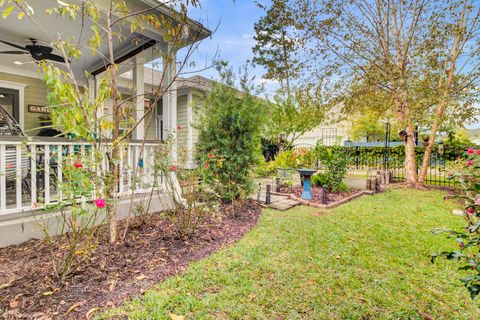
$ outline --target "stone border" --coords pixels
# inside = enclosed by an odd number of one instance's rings
[[[364,190],[350,196],[340,200],[339,201],[328,204],[321,204],[305,200],[296,196],[293,194],[289,194],[289,198],[298,202],[303,205],[319,208],[328,209],[333,208],[353,200],[363,195],[372,195],[375,193],[372,191],[368,190]]]

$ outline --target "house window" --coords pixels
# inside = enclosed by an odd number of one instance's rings
[[[0,106],[10,114],[17,122],[18,123],[20,122],[19,101],[19,92],[18,90],[3,88],[0,87]]]

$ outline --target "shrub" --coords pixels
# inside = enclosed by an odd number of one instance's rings
[[[336,192],[348,192],[350,188],[347,184],[342,181],[337,185],[333,188],[330,188],[330,186],[332,183],[329,179],[329,175],[321,172],[314,174],[311,178],[311,182],[313,186],[319,186],[317,187],[327,186],[333,191]]]
[[[200,132],[197,147],[199,166],[209,166],[212,160],[210,154],[218,154],[222,155],[223,164],[216,173],[215,177],[205,177],[222,199],[228,201],[248,196],[255,189],[253,171],[253,167],[258,164],[261,158],[261,139],[262,125],[267,109],[267,102],[256,97],[252,86],[248,84],[247,77],[243,76],[240,82],[243,93],[234,88],[234,76],[230,69],[219,68],[222,83],[215,84],[205,100],[199,121],[196,125]]]
[[[326,147],[319,145],[317,145],[314,150],[315,154],[319,160],[320,166],[324,173],[317,174],[316,183],[321,183],[322,186],[328,186],[329,189],[334,192],[346,191],[349,188],[342,182],[347,173],[347,167],[350,161],[350,157],[342,151],[342,148],[337,146],[331,147]]]
[[[323,173],[320,172],[315,174],[311,177],[311,181],[312,185],[322,187],[320,186],[327,185],[327,176]]]
[[[275,159],[273,164],[274,168],[278,168],[293,169],[309,167],[313,166],[315,157],[314,151],[310,151],[306,148],[299,148],[297,149],[293,149],[280,151],[277,155]]]
[[[45,236],[45,240],[49,245],[54,274],[61,283],[65,282],[75,268],[86,262],[96,249],[100,237],[99,230],[95,225],[102,222],[101,214],[109,200],[99,195],[98,190],[96,200],[88,202],[84,199],[92,199],[96,189],[99,184],[95,169],[95,162],[89,157],[84,157],[83,162],[78,155],[64,156],[61,163],[63,182],[58,185],[59,191],[63,195],[61,200],[53,204],[46,205],[42,207],[49,212],[58,211],[56,231],[52,229],[48,219],[41,226]],[[55,235],[64,234],[63,238]]]
[[[216,178],[217,174],[223,163],[222,156],[217,154],[211,154],[208,166],[199,166],[195,168],[190,167],[188,159],[188,153],[183,147],[178,151],[179,158],[175,161],[170,157],[170,149],[172,144],[176,144],[176,142],[171,136],[161,144],[155,147],[155,152],[154,175],[156,176],[161,173],[168,192],[172,195],[171,199],[174,203],[174,207],[164,212],[166,220],[171,224],[176,236],[180,238],[186,238],[194,236],[199,226],[213,216],[218,212],[218,197],[209,187],[206,181],[212,181]],[[171,208],[170,199],[165,199],[164,208]]]
[[[480,170],[480,150],[469,148],[465,155],[466,160],[463,167],[455,173],[449,172],[448,175],[451,179],[457,179],[463,190],[463,194],[456,197],[463,201],[462,213],[466,223],[465,227],[460,230],[443,229],[434,229],[433,234],[447,233],[450,238],[454,238],[459,250],[441,252],[432,255],[432,262],[438,257],[444,257],[449,260],[455,260],[462,264],[458,269],[468,272],[468,275],[461,280],[468,290],[472,299],[476,298],[480,293]]]

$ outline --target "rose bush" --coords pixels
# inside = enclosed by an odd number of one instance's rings
[[[468,290],[472,299],[476,298],[480,293],[480,169],[480,151],[473,148],[469,148],[466,153],[466,160],[463,166],[456,172],[449,173],[449,178],[457,180],[463,191],[457,198],[461,200],[463,204],[462,212],[466,224],[464,230],[438,229],[433,230],[435,234],[442,233],[447,233],[450,238],[454,238],[459,249],[452,251],[446,251],[438,253],[432,255],[432,262],[438,257],[444,257],[449,260],[455,260],[462,264],[459,269],[467,272],[467,276],[461,279]]]

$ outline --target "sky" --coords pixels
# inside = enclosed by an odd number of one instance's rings
[[[202,41],[199,46],[197,51],[192,55],[191,60],[195,62],[195,66],[190,68],[185,68],[183,76],[188,77],[196,74],[200,74],[206,77],[214,80],[218,80],[218,73],[214,68],[204,69],[206,67],[211,66],[213,60],[217,58],[227,61],[234,71],[238,71],[249,60],[253,59],[252,47],[256,44],[253,38],[254,32],[254,24],[264,15],[264,11],[257,6],[254,0],[200,0],[201,7],[195,8],[191,8],[188,14],[189,17],[199,22],[212,31],[212,36]],[[272,96],[274,92],[278,87],[278,83],[262,79],[265,70],[259,66],[254,67],[250,66],[249,73],[255,84],[260,84],[264,86],[264,95]],[[466,126],[468,128],[480,128],[480,119],[474,123]],[[269,4],[271,0],[257,0],[264,4]],[[182,51],[179,51],[179,57],[182,58]]]
[[[256,44],[253,38],[254,32],[254,24],[264,15],[264,11],[257,6],[254,0],[200,0],[201,8],[194,8],[188,13],[189,17],[199,22],[212,31],[212,36],[202,41],[192,58],[195,63],[195,67],[188,70],[191,71],[202,69],[212,64],[213,59],[218,58],[227,61],[236,73],[249,60],[253,59],[252,47]],[[249,74],[257,84],[264,84],[266,93],[271,94],[276,87],[276,84],[262,79],[264,69],[258,66],[254,68],[249,66]],[[215,69],[211,68],[206,70],[202,70],[198,73],[210,79],[218,79],[218,74]],[[269,3],[269,1],[265,0],[261,3]],[[193,74],[185,74],[185,76],[190,76]],[[178,54],[182,57],[182,51]]]

